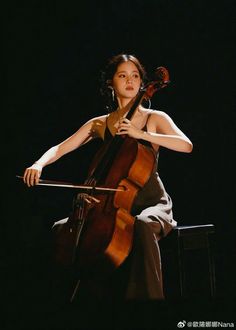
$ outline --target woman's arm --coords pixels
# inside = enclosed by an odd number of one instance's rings
[[[117,134],[119,135],[126,134],[137,139],[142,139],[147,141],[158,146],[166,147],[166,148],[177,151],[182,152],[190,153],[193,147],[192,143],[188,137],[180,130],[170,117],[170,116],[165,113],[161,111],[153,111],[148,120],[147,127],[149,131],[144,131],[133,126],[131,122],[127,119],[123,118],[120,123]]]
[[[87,122],[76,131],[75,133],[65,140],[57,145],[54,146],[49,149],[31,166],[27,168],[24,173],[23,180],[28,186],[32,186],[38,183],[42,172],[42,169],[49,164],[53,163],[66,154],[76,149],[82,145],[86,143],[92,139],[97,136],[94,132],[96,126],[105,122],[107,116],[101,116],[92,119]]]

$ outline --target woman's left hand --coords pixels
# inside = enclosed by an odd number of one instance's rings
[[[127,135],[136,139],[140,139],[144,133],[141,129],[136,128],[131,122],[131,121],[126,118],[121,118],[119,122],[119,124],[118,129],[116,134],[118,135],[122,135],[127,134]]]

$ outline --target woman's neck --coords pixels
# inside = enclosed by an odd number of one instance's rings
[[[128,112],[131,108],[134,103],[135,99],[121,99],[123,100],[118,99],[118,109],[117,109],[120,115],[122,116]]]
[[[126,108],[130,108],[134,102],[135,100],[135,98],[121,98],[117,97],[117,99],[118,105],[120,109]]]

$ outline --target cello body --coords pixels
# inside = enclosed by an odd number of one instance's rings
[[[109,169],[104,181],[101,183],[108,187],[118,187],[123,188],[123,191],[118,191],[114,194],[105,194],[95,195],[101,201],[86,211],[86,217],[79,242],[77,252],[77,259],[76,264],[81,273],[85,273],[91,275],[104,274],[120,266],[129,254],[132,247],[134,224],[135,219],[131,214],[131,210],[135,197],[139,190],[148,180],[153,170],[155,162],[155,154],[153,150],[139,143],[134,139],[126,136],[122,145],[112,161],[112,165]],[[94,173],[93,163],[91,173]]]

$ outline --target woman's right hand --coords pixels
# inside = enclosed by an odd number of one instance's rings
[[[33,164],[33,165],[27,168],[26,169],[23,176],[23,180],[25,184],[27,184],[28,187],[33,186],[39,183],[39,181],[42,171],[42,166],[36,163]]]

